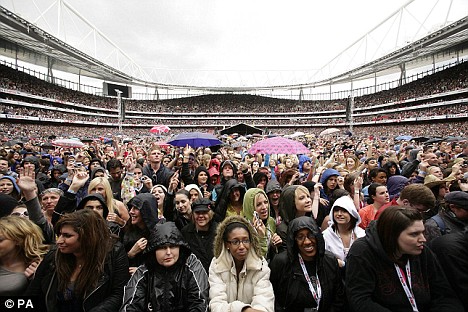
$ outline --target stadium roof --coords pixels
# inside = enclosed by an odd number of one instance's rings
[[[328,69],[334,67],[347,52],[353,53],[355,46],[365,40],[364,36],[323,67],[323,71],[328,71],[332,74],[318,76],[309,82],[300,84],[295,83],[276,85],[272,84],[263,86],[256,85],[242,86],[231,86],[193,85],[151,81],[148,75],[136,64],[126,64],[126,68],[119,68],[107,64],[77,49],[3,7],[0,7],[0,54],[29,63],[52,68],[67,72],[104,80],[131,85],[137,85],[152,86],[160,88],[188,88],[193,90],[224,91],[230,92],[269,89],[298,89],[358,80],[398,72],[399,72],[403,63],[406,69],[413,67],[420,67],[455,55],[461,51],[465,54],[468,46],[468,16],[436,30],[428,35],[422,37],[376,59],[368,61],[338,74]]]

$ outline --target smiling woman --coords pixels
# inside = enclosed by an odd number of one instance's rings
[[[384,210],[377,221],[370,224],[366,232],[366,237],[358,239],[351,247],[347,259],[346,288],[351,309],[355,311],[376,311],[386,309],[393,311],[463,311],[463,307],[456,297],[439,263],[432,252],[425,245],[423,218],[420,212],[411,208],[393,206]]]

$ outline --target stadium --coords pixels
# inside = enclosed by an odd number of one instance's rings
[[[206,81],[201,73],[197,73],[199,79],[155,81],[135,65],[112,66],[72,46],[5,7],[1,10],[1,52],[5,57],[2,67],[1,98],[3,132],[20,137],[35,136],[42,137],[58,133],[53,129],[60,125],[64,136],[83,137],[96,137],[103,133],[119,134],[132,137],[148,135],[152,125],[169,125],[172,134],[198,130],[215,134],[240,124],[248,125],[235,128],[231,133],[250,127],[261,129],[264,134],[292,134],[296,132],[316,135],[325,129],[333,127],[360,136],[376,135],[386,136],[410,135],[415,136],[462,136],[466,134],[468,83],[466,62],[468,42],[468,17],[464,16],[457,20],[446,19],[426,33],[414,36],[417,40],[400,43],[392,51],[380,55],[368,49],[363,53],[378,55],[373,59],[369,58],[351,63],[341,72],[331,70],[349,54],[360,55],[363,40],[386,30],[388,35],[381,37],[382,41],[393,40],[391,32],[400,32],[399,28],[388,28],[388,24],[396,19],[405,20],[405,12],[411,13],[413,1],[410,1],[342,52],[319,71],[333,74],[315,73],[309,82],[302,77],[290,80],[301,83],[282,81],[277,85],[275,77],[268,77],[262,86],[256,79],[248,86],[239,71],[239,81],[223,80],[216,85]],[[79,73],[78,82],[54,77],[56,69],[71,74]],[[80,79],[86,76],[99,80],[102,87],[93,87],[80,83]],[[448,8],[433,7],[440,16],[447,16],[457,9],[455,5]],[[57,1],[57,6],[62,6],[62,11],[74,9],[66,2]],[[26,64],[42,65],[47,71],[41,72]],[[136,86],[144,86],[146,93],[135,92]],[[427,29],[431,26],[421,24],[419,28]],[[429,13],[423,20],[429,20]],[[216,75],[212,72],[204,75]]]

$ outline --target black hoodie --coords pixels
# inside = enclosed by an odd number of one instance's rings
[[[240,194],[242,201],[246,192],[246,187],[244,183],[240,183],[235,179],[229,179],[225,184],[222,189],[221,193],[219,195],[215,204],[215,208],[214,210],[215,214],[214,218],[216,222],[221,222],[225,219],[228,206],[230,202],[230,194],[234,188],[240,188]]]
[[[398,277],[394,264],[385,252],[382,245],[377,232],[377,221],[370,224],[366,231],[366,236],[355,241],[351,247],[346,262],[346,291],[351,308],[356,311],[411,311],[412,309]],[[419,311],[464,311],[455,295],[440,265],[432,251],[425,247],[420,255],[409,258],[412,282],[411,286]]]
[[[315,289],[317,283],[314,277],[318,276],[321,288],[322,295],[319,307],[319,311],[343,311],[345,306],[345,297],[344,288],[337,260],[332,254],[325,250],[325,243],[323,237],[319,228],[313,219],[309,217],[304,216],[293,219],[289,224],[286,241],[287,247],[287,251],[283,252],[275,257],[270,264],[271,272],[270,278],[275,292],[275,311],[302,311],[307,308],[316,308],[317,305],[312,296],[300,265],[298,256],[299,252],[298,246],[295,237],[298,230],[307,229],[315,236],[316,242],[316,254],[313,261],[304,262]]]
[[[125,248],[128,253],[134,245],[140,238],[144,237],[148,239],[150,232],[159,221],[158,216],[157,203],[156,198],[152,195],[148,193],[141,193],[131,199],[128,203],[128,208],[130,209],[133,207],[137,208],[140,212],[142,220],[145,224],[144,230],[136,226],[129,224],[127,229],[124,235],[123,242]],[[129,259],[130,266],[138,266],[143,264],[143,258],[142,253],[138,253],[133,259]]]

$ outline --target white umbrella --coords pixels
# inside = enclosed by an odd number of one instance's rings
[[[341,130],[337,128],[330,128],[323,130],[319,135],[321,136],[325,135],[329,135],[335,133],[342,131]]]

